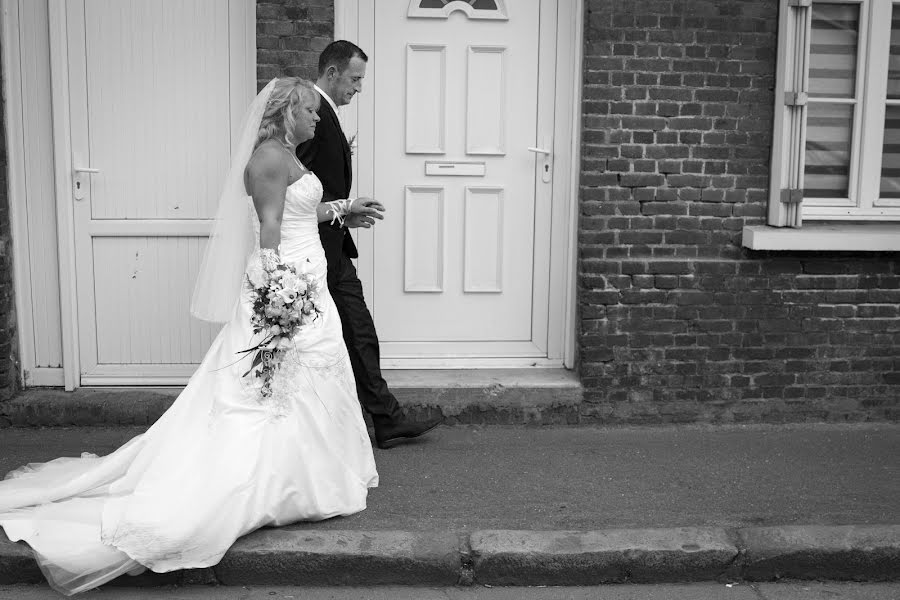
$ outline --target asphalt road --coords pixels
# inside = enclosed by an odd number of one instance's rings
[[[368,510],[351,517],[293,527],[372,530],[576,529],[807,524],[823,525],[900,523],[900,425],[881,424],[820,425],[633,428],[532,428],[489,426],[442,427],[418,441],[375,453],[382,486],[370,492]],[[0,429],[0,473],[25,463],[88,451],[105,454],[142,430],[138,428],[92,428]]]

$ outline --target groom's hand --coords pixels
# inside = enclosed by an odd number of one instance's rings
[[[349,220],[361,223],[355,226],[367,226],[361,224],[364,222],[370,226],[374,223],[374,219],[384,219],[382,212],[386,209],[382,204],[371,198],[367,197],[359,197],[352,202],[349,214],[345,218],[345,224]],[[360,220],[359,217],[366,217],[366,220]],[[352,227],[354,225],[347,225]]]
[[[370,228],[376,221],[371,217],[358,214],[350,214],[344,218],[344,225],[349,228]]]
[[[353,213],[364,213],[368,210],[377,211],[379,214],[385,210],[385,207],[379,202],[369,197],[359,197],[354,200],[351,211]]]

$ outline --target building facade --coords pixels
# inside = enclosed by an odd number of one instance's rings
[[[381,238],[361,237],[361,273],[387,347],[389,367],[568,368],[578,372],[584,389],[583,422],[622,423],[896,420],[900,415],[900,48],[900,2],[804,2],[781,0],[641,0],[417,2],[397,1],[394,17],[365,2],[298,0],[251,5],[256,89],[276,75],[314,77],[317,53],[336,35],[356,41],[372,55],[366,87],[347,123],[360,137],[355,167],[358,191],[391,198],[390,178],[401,178],[402,227]],[[157,359],[108,346],[103,315],[118,314],[93,296],[94,316],[65,312],[81,300],[85,269],[73,264],[66,284],[66,253],[54,248],[46,265],[34,257],[60,225],[21,214],[40,203],[23,179],[54,178],[54,164],[33,172],[8,160],[30,121],[12,122],[31,109],[6,97],[0,249],[2,356],[0,392],[6,399],[23,385],[89,385],[132,381],[176,382],[190,366],[210,334],[199,330],[180,359]],[[8,14],[57,27],[63,9],[53,0],[44,1],[46,16],[25,14],[37,3],[7,0],[3,51],[17,43],[19,65],[32,52],[10,29]],[[87,266],[96,290],[105,272],[126,274],[109,289],[122,289],[129,276],[153,270],[137,261]],[[402,316],[419,307],[446,316],[456,337],[436,325],[417,338],[420,325],[404,330]],[[36,83],[4,62],[5,88],[55,90],[49,71]],[[148,219],[171,218],[159,238],[203,236],[168,208]],[[139,234],[128,222],[108,236],[132,253],[128,240]],[[66,340],[66,322],[97,333],[92,342]],[[429,166],[458,170],[464,177],[428,178]],[[86,229],[108,231],[117,214],[97,225],[97,202]],[[111,241],[78,242],[77,202],[72,247],[96,248]],[[50,127],[42,134],[51,155],[61,155]],[[143,325],[124,316],[119,324],[139,337]],[[81,366],[65,375],[66,344]],[[49,266],[59,271],[56,286],[40,283]],[[53,343],[40,342],[37,324],[56,332]],[[399,256],[393,267],[376,263],[372,256]],[[51,197],[45,210],[68,219]],[[48,326],[41,310],[63,314]],[[243,44],[240,32],[232,34],[230,49]],[[243,7],[220,22],[233,24]],[[56,61],[49,41],[45,63]],[[51,105],[41,114],[60,120]],[[492,247],[472,240],[499,239]]]

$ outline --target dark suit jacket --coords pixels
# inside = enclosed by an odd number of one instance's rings
[[[319,118],[314,137],[299,145],[297,149],[297,158],[320,179],[323,187],[323,201],[348,198],[352,182],[351,151],[345,135],[342,131],[337,116],[326,98],[320,98]],[[320,236],[328,265],[328,270],[331,274],[340,262],[342,253],[346,253],[350,258],[358,258],[358,253],[349,231],[335,222],[333,226],[329,220],[319,224]]]

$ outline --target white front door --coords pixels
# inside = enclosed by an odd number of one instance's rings
[[[362,153],[357,168],[377,199],[387,206],[386,218],[373,229],[371,247],[363,240],[361,251],[372,254],[359,260],[363,277],[372,281],[368,293],[386,366],[470,366],[494,364],[525,365],[548,360],[548,306],[549,302],[554,105],[557,0],[474,1],[441,3],[430,0],[378,0],[372,14],[374,32],[364,93],[373,95],[371,179],[367,180],[367,157]]]
[[[193,319],[189,313],[190,296],[229,158],[233,132],[254,92],[255,58],[253,31],[256,16],[252,0],[192,0],[153,2],[142,0],[66,0],[63,6],[56,2],[57,18],[64,18],[64,55],[67,61],[70,139],[70,143],[71,199],[73,209],[80,385],[184,383],[202,357],[218,328]]]

